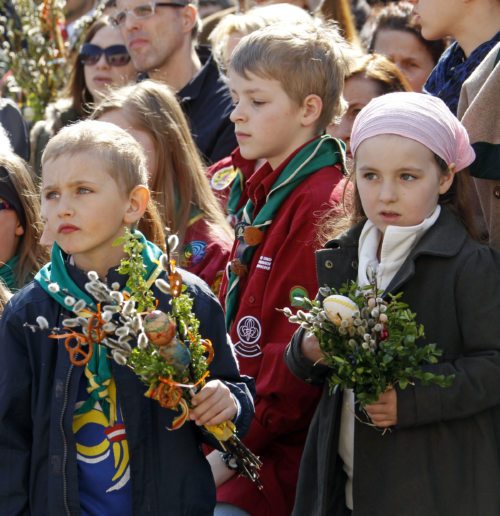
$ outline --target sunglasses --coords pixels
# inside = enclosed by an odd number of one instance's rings
[[[104,48],[91,43],[86,43],[82,45],[79,55],[82,65],[92,66],[97,64],[103,54],[108,65],[115,67],[119,67],[127,65],[130,61],[130,56],[125,45],[114,45]]]
[[[4,201],[0,201],[0,211],[3,210],[12,210],[13,208],[8,202]]]
[[[176,2],[156,2],[154,1],[149,3],[139,5],[130,9],[126,9],[118,12],[115,16],[110,18],[110,21],[113,26],[117,27],[121,26],[125,22],[126,18],[129,13],[136,19],[145,19],[153,16],[156,11],[156,7],[185,7],[188,3]]]

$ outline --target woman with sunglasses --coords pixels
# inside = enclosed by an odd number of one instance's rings
[[[137,73],[131,61],[120,32],[112,25],[108,17],[100,17],[89,27],[78,53],[74,56],[70,78],[60,100],[53,105],[48,107],[45,120],[36,123],[31,132],[32,163],[38,174],[41,167],[41,156],[48,140],[62,128],[70,123],[87,118],[92,109],[93,105],[103,98],[110,87],[120,87],[134,81]]]

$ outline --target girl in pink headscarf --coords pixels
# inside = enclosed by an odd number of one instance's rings
[[[300,329],[285,352],[287,364],[293,373],[312,384],[325,384],[323,396],[311,425],[301,463],[294,514],[393,516],[500,514],[500,254],[472,239],[463,185],[463,171],[475,158],[466,131],[440,99],[416,93],[392,93],[372,100],[357,116],[350,139],[354,160],[354,199],[349,230],[333,238],[317,256],[318,284],[338,288],[349,279],[366,286],[370,271],[376,271],[378,286],[387,295],[400,293],[425,329],[424,343],[433,342],[443,351],[439,363],[425,366],[429,372],[455,376],[451,387],[412,385],[403,390],[396,386],[386,391],[376,403],[364,407],[375,427],[392,430],[383,434],[358,421],[352,391],[329,390],[327,379],[333,371],[321,363],[323,357],[316,338]]]

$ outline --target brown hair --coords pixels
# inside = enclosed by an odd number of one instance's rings
[[[382,30],[394,30],[406,32],[413,34],[427,50],[436,64],[442,54],[446,48],[446,40],[440,39],[432,41],[424,39],[421,34],[421,29],[415,21],[413,14],[413,6],[410,2],[404,1],[389,4],[377,11],[372,20],[368,20],[367,24],[372,24],[372,31],[369,47],[371,53],[374,49],[378,32]]]
[[[362,76],[376,82],[379,90],[380,95],[393,92],[404,91],[408,92],[412,91],[410,84],[398,67],[394,63],[384,56],[379,54],[369,54],[358,57],[354,60],[351,65],[345,80],[358,76]]]
[[[24,218],[24,233],[21,237],[17,251],[18,263],[15,272],[17,285],[20,289],[49,259],[47,250],[39,244],[42,231],[39,197],[33,178],[25,162],[13,152],[1,152],[0,157],[0,165],[8,174],[9,179],[19,197],[22,207]]]
[[[112,124],[91,120],[86,120],[63,128],[49,142],[42,155],[42,169],[47,162],[65,156],[83,153],[97,157],[104,165],[106,169],[119,187],[128,195],[137,184],[147,186],[147,177],[146,158],[142,148],[138,142],[125,131]],[[139,229],[143,232],[147,239],[164,249],[165,243],[163,226],[157,209],[154,202],[150,199],[145,213],[138,225]]]
[[[347,41],[353,45],[360,46],[360,40],[356,28],[350,0],[323,0],[316,14],[320,14],[323,19],[338,22],[342,34]]]
[[[81,118],[85,118],[89,115],[92,103],[95,101],[85,83],[84,70],[84,66],[81,61],[78,49],[74,53],[72,60],[70,78],[62,96],[70,98],[72,102],[72,106]],[[103,16],[92,23],[88,29],[82,41],[82,44],[89,43],[100,30],[107,26],[111,26],[108,16]]]
[[[163,222],[171,232],[177,233],[182,244],[189,223],[193,207],[197,208],[203,213],[210,228],[217,233],[223,232],[227,238],[232,238],[232,233],[221,208],[211,189],[205,173],[199,152],[192,138],[186,118],[172,90],[164,84],[149,80],[125,87],[112,91],[96,108],[91,117],[97,119],[105,113],[119,109],[134,128],[148,133],[154,141],[157,155],[156,172],[150,186],[155,200],[158,204]]]
[[[300,106],[309,94],[316,94],[322,99],[323,109],[316,125],[317,134],[322,133],[332,120],[342,115],[345,105],[342,95],[345,74],[347,69],[347,60],[345,54],[348,46],[333,24],[301,23],[291,28],[284,25],[274,25],[260,29],[243,38],[236,47],[231,57],[230,69],[247,79],[249,72],[261,77],[277,80],[290,98]]]
[[[322,246],[329,240],[336,238],[360,222],[367,220],[355,182],[355,170],[356,166],[354,161],[354,167],[344,187],[343,200],[343,213],[339,217],[338,208],[334,212],[330,212],[321,222],[320,229],[320,239]],[[465,227],[470,236],[478,241],[479,237],[471,209],[471,202],[469,198],[470,186],[470,175],[468,169],[464,169],[455,175],[451,186],[445,194],[439,196],[438,204],[449,206]],[[442,158],[434,154],[434,158],[442,174],[446,174],[450,169]]]

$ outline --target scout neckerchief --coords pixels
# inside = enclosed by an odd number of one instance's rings
[[[14,257],[4,263],[4,265],[0,267],[0,278],[9,290],[17,290],[17,283],[15,275],[15,270],[17,266],[18,262],[18,256],[14,256]]]
[[[62,251],[58,245],[54,243],[51,255],[51,262],[44,266],[34,278],[46,292],[65,309],[71,311],[72,306],[67,304],[66,299],[69,295],[77,300],[83,299],[90,308],[96,309],[95,301],[85,292],[81,290],[68,273],[66,268]],[[98,400],[100,402],[103,412],[109,421],[110,411],[110,398],[108,390],[111,380],[111,374],[105,346],[96,345],[91,358],[85,368],[85,374],[89,382],[89,398],[74,413],[79,414],[90,411]],[[162,252],[157,246],[150,242],[138,231],[133,232],[140,235],[140,240],[145,246],[141,254],[146,270],[145,277],[150,278],[160,270],[159,261]],[[56,283],[60,288],[57,292],[53,292],[48,286],[52,283]]]
[[[231,216],[232,220],[239,221],[241,220],[244,207],[245,206],[241,206],[238,210],[238,208],[243,191],[245,180],[243,173],[240,168],[235,167],[236,175],[235,179],[233,181],[228,198],[227,207],[227,213]]]
[[[310,142],[295,155],[285,167],[267,195],[265,202],[258,214],[254,214],[255,206],[250,198],[243,209],[242,220],[235,228],[235,233],[238,243],[235,255],[230,266],[226,299],[226,325],[229,330],[236,313],[240,277],[246,274],[247,270],[257,246],[261,243],[265,230],[272,224],[274,217],[282,204],[297,187],[302,182],[309,176],[322,168],[344,162],[343,157],[345,151],[340,142],[327,134]]]

